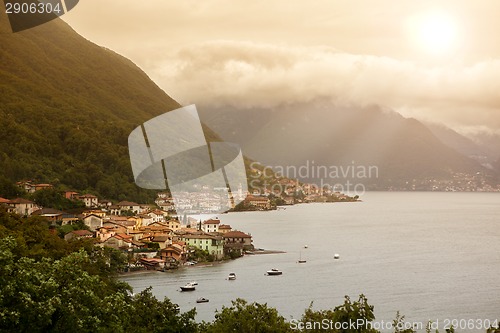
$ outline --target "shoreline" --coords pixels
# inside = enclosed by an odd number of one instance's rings
[[[236,210],[232,209],[226,212],[220,214],[236,213],[241,212],[268,212],[280,210],[285,210],[289,207],[297,206],[307,204],[324,204],[345,203],[352,203],[363,202],[362,198],[356,200],[352,200],[330,201],[320,201],[302,202],[298,202],[293,204],[283,205],[278,205],[273,208],[267,209],[240,209]]]
[[[261,249],[257,250],[251,251],[252,253],[245,254],[248,255],[255,255],[272,254],[281,254],[286,253],[286,251],[278,250],[269,250]]]
[[[115,277],[118,278],[122,276],[126,276],[137,275],[151,272],[152,273],[160,272],[163,273],[167,273],[177,271],[181,269],[199,268],[206,267],[211,267],[224,264],[228,262],[233,260],[237,260],[245,256],[261,255],[270,254],[283,254],[287,251],[278,250],[274,250],[258,249],[253,251],[248,251],[251,253],[247,253],[243,256],[238,258],[218,261],[212,262],[204,262],[193,265],[183,265],[173,269],[169,269],[164,271],[160,270],[150,270],[144,269],[132,271],[125,272],[121,272],[117,273]]]

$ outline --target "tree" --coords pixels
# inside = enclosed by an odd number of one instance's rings
[[[0,263],[2,264],[0,284],[0,330],[24,332],[63,332],[72,331],[81,332],[100,331],[101,324],[107,320],[103,315],[111,309],[118,308],[126,309],[125,292],[117,293],[110,291],[106,284],[98,276],[89,274],[83,267],[89,265],[89,256],[83,251],[73,253],[60,260],[45,258],[39,261],[24,257],[16,260],[12,250],[17,244],[12,237],[0,240]]]
[[[358,301],[352,302],[349,296],[345,296],[344,304],[336,307],[332,310],[313,311],[312,304],[305,311],[301,319],[302,324],[306,327],[307,323],[321,322],[325,320],[329,322],[328,328],[326,329],[322,327],[318,328],[313,327],[307,332],[316,332],[369,333],[377,333],[378,331],[370,327],[370,323],[375,319],[373,312],[373,306],[369,305],[365,296],[360,294]],[[363,325],[356,325],[352,328],[351,323],[363,323]]]
[[[17,257],[27,257],[39,260],[45,257],[58,259],[71,252],[67,243],[56,235],[49,232],[49,223],[45,218],[36,216],[25,218],[20,217],[16,215],[9,214],[4,210],[0,210],[0,237],[12,236],[16,241],[17,245],[13,251]]]
[[[223,307],[221,312],[216,312],[215,319],[212,324],[204,323],[201,331],[209,333],[227,333],[231,332],[246,333],[252,333],[256,332],[265,333],[270,333],[293,332],[289,325],[276,309],[267,307],[267,304],[263,304],[255,303],[249,304],[244,300],[239,298],[232,302],[232,306],[228,307]]]
[[[405,321],[405,316],[401,315],[400,316],[399,310],[396,315],[396,317],[393,321],[394,333],[417,333],[415,332],[417,331],[412,328],[407,328],[407,324]]]
[[[166,298],[162,301],[157,300],[152,294],[151,287],[134,296],[130,304],[134,311],[130,313],[126,328],[130,331],[142,333],[160,332],[165,333],[193,333],[198,332],[198,324],[194,321],[196,310],[193,309],[185,313],[180,313],[179,307]]]
[[[490,327],[487,331],[487,333],[500,333],[500,327]],[[500,158],[499,161],[500,163]]]
[[[84,203],[80,201],[73,201],[64,197],[60,192],[55,189],[43,189],[35,192],[31,195],[31,199],[35,202],[40,206],[47,208],[52,208],[60,210],[64,210],[77,208],[81,208],[85,207]]]
[[[3,176],[0,176],[0,197],[11,199],[18,197],[24,196],[26,193],[24,190],[14,184],[9,180]]]
[[[93,266],[93,259],[83,250],[71,254],[59,260],[44,258],[39,261],[24,257],[17,259],[13,251],[17,244],[12,236],[0,240],[0,331],[19,332],[170,332],[188,333],[197,332],[198,326],[194,320],[195,310],[180,314],[179,307],[168,300],[158,301],[148,289],[133,297],[128,295],[129,285],[123,284],[117,289],[110,286],[109,281],[96,274],[92,274],[86,267]]]

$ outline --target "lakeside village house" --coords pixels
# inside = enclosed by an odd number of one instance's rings
[[[201,221],[185,217],[176,218],[174,208],[174,202],[169,193],[164,192],[158,193],[155,205],[144,205],[128,201],[119,202],[115,204],[108,200],[101,200],[95,195],[69,191],[64,194],[67,199],[82,201],[87,209],[78,215],[69,214],[65,212],[49,208],[39,207],[35,202],[22,198],[11,200],[0,198],[0,206],[5,206],[8,212],[24,216],[38,215],[45,218],[54,225],[73,224],[81,220],[90,230],[74,230],[65,235],[65,239],[94,238],[99,246],[105,246],[131,253],[145,266],[154,269],[177,266],[186,262],[194,248],[205,250],[217,260],[229,255],[240,254],[253,249],[251,235],[235,230],[216,219]],[[245,209],[264,210],[273,209],[270,195],[279,196],[284,204],[291,205],[300,202],[316,202],[326,199],[318,189],[305,184],[300,187],[306,196],[299,199],[294,196],[299,184],[296,180],[280,179],[277,183],[285,188],[282,192],[265,189],[262,194],[256,191],[251,194],[239,191],[238,195],[244,198]],[[16,184],[30,194],[40,190],[53,188],[52,184],[36,184],[30,181],[23,181]],[[185,195],[181,200],[184,207],[196,206],[195,198]],[[333,193],[341,200],[343,195],[338,192]],[[205,202],[209,205],[216,205],[216,202]]]
[[[65,192],[66,198],[73,200],[82,200],[87,208],[78,216],[54,209],[40,207],[30,200],[20,198],[12,200],[0,198],[0,204],[6,207],[9,212],[24,216],[39,216],[44,217],[54,225],[64,225],[82,221],[90,230],[75,230],[68,233],[63,238],[68,241],[83,238],[94,238],[98,246],[109,247],[133,254],[139,263],[149,269],[173,268],[186,263],[189,259],[189,253],[196,248],[206,251],[213,256],[215,260],[220,260],[231,254],[243,255],[245,251],[253,251],[252,236],[240,231],[232,230],[231,226],[223,224],[217,219],[201,221],[185,217],[179,221],[173,214],[173,199],[164,193],[159,193],[157,202],[161,205],[142,205],[137,203],[125,201],[114,204],[109,201],[99,199],[95,196],[90,194],[80,195],[75,192]],[[36,186],[28,187],[37,191]],[[42,185],[39,189],[48,187]]]

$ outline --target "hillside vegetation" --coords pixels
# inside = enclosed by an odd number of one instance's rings
[[[21,33],[12,33],[5,15],[2,11],[0,18],[0,167],[2,177],[12,182],[24,179],[33,179],[39,182],[48,182],[75,190],[93,192],[106,198],[119,200],[150,201],[154,193],[139,188],[134,184],[128,155],[127,140],[129,134],[135,127],[156,116],[181,106],[154,83],[144,72],[130,61],[111,51],[87,41],[59,19]],[[207,135],[212,141],[218,138],[207,129]]]

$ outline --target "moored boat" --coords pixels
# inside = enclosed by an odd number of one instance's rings
[[[180,287],[181,291],[194,291],[195,289],[195,285],[191,284],[193,283],[188,283],[184,286],[182,286]]]
[[[338,254],[334,254],[334,259],[339,259],[340,257],[340,255]]]
[[[235,280],[236,278],[236,274],[234,273],[229,273],[228,278],[228,280]]]
[[[275,268],[272,269],[267,271],[267,275],[273,276],[277,275],[281,275],[283,274],[282,271],[279,270]]]
[[[198,298],[196,301],[196,303],[204,303],[209,302],[209,299],[202,297],[203,298]]]

